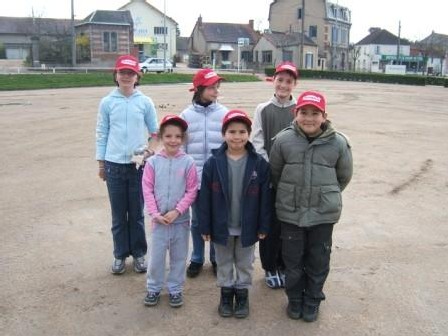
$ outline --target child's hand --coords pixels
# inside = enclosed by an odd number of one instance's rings
[[[161,224],[165,224],[165,225],[169,224],[165,218],[165,217],[161,215],[157,215],[158,216],[154,217],[154,220],[159,223]]]
[[[204,241],[210,241],[210,235],[201,235]]]
[[[259,239],[261,240],[265,239],[267,235],[262,233],[259,233],[258,236]]]
[[[98,175],[100,179],[103,179],[101,180],[106,181],[106,179],[105,168],[103,167],[99,167]]]
[[[174,209],[175,210],[168,211],[163,217],[165,218],[166,224],[170,224],[178,218],[180,214],[178,210]]]

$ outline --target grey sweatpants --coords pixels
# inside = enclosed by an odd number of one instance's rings
[[[214,244],[215,248],[215,253],[218,272],[217,273],[217,285],[220,287],[232,287],[240,289],[250,287],[252,283],[252,279],[254,256],[255,245],[243,248],[241,244],[240,236],[229,236],[229,238],[226,246],[218,244]]]
[[[188,251],[190,229],[188,220],[187,222],[168,225],[160,224],[154,224],[151,234],[151,239],[149,247],[148,256],[149,262],[147,272],[147,288],[148,292],[159,292],[163,289],[165,280],[165,271],[166,257],[167,249],[169,252],[169,270],[166,284],[169,294],[182,293],[185,280],[186,262]]]

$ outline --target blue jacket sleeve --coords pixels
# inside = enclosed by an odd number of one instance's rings
[[[211,235],[212,215],[212,204],[213,200],[211,199],[212,195],[210,188],[211,175],[212,165],[209,159],[204,165],[202,174],[202,178],[201,187],[199,192],[199,196],[197,202],[197,213],[199,225],[199,230],[202,235]]]
[[[98,112],[96,128],[96,160],[105,160],[106,149],[109,133],[109,113],[107,105],[105,102],[105,98],[100,103]]]
[[[148,103],[144,119],[147,128],[149,133],[154,133],[156,132],[158,128],[157,113],[154,104],[151,99],[148,98]]]

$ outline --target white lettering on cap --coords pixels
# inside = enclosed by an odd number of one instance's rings
[[[124,64],[132,66],[136,66],[136,62],[132,60],[125,60],[127,59],[123,60],[122,59],[121,63]]]
[[[211,78],[216,77],[218,76],[216,72],[211,72],[207,73],[204,77],[206,79],[207,79]]]
[[[239,116],[247,118],[246,117],[248,116],[244,115],[246,114],[240,113],[236,112],[238,113],[232,113],[231,117],[230,115],[231,118]]]
[[[321,98],[317,96],[313,95],[307,95],[303,97],[302,96],[302,101],[313,101],[319,103],[321,102]]]
[[[282,65],[281,68],[283,70],[289,70],[295,73],[296,71],[296,70],[292,65],[286,64],[287,65]]]

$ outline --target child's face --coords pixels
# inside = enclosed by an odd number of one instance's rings
[[[125,69],[117,71],[116,76],[116,81],[118,82],[118,86],[122,89],[128,89],[132,88],[133,89],[138,80],[138,76],[137,73],[131,70],[127,69]]]
[[[165,150],[168,155],[175,155],[178,151],[182,144],[183,143],[184,135],[180,127],[175,125],[169,125],[165,126],[161,135],[161,140]]]
[[[292,91],[296,85],[296,80],[289,72],[285,71],[277,74],[274,78],[273,85],[274,83],[275,94],[277,98],[282,99],[288,99],[291,95]]]
[[[227,128],[223,136],[224,140],[227,144],[229,149],[236,151],[240,151],[244,150],[247,143],[249,139],[249,133],[248,128],[246,124],[242,122],[235,121],[230,123]]]
[[[214,84],[205,88],[201,96],[201,101],[206,102],[211,102],[216,101],[219,95],[219,92],[220,82],[218,82]]]
[[[319,135],[322,131],[321,126],[326,120],[326,113],[321,111],[317,108],[311,105],[308,105],[301,107],[297,113],[295,120],[299,127],[303,130],[306,135],[313,137]]]

